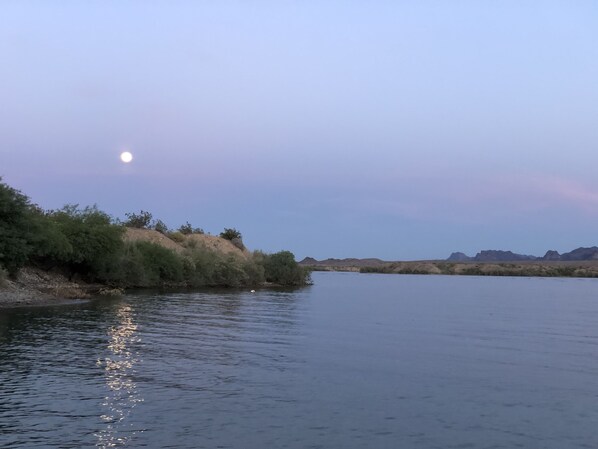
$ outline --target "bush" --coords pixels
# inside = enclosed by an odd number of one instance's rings
[[[220,237],[230,241],[235,246],[243,251],[246,249],[242,241],[242,234],[237,230],[233,228],[225,228],[223,232],[220,235]]]
[[[177,243],[182,244],[186,240],[184,235],[181,232],[177,231],[175,232],[169,233],[167,236],[172,240]]]
[[[189,235],[193,233],[193,229],[191,224],[188,222],[184,223],[186,224],[180,226],[178,230],[178,232],[179,232],[184,235]]]
[[[77,205],[70,205],[49,214],[49,218],[57,227],[59,232],[64,235],[70,246],[70,251],[66,254],[57,255],[45,254],[57,265],[65,267],[72,274],[79,274],[90,281],[102,280],[112,276],[111,272],[116,268],[116,264],[124,246],[122,236],[125,228],[112,224],[111,218],[95,206],[79,209]]]
[[[283,251],[269,255],[263,255],[263,259],[264,273],[266,281],[288,286],[297,286],[309,283],[309,271],[303,267],[299,266],[294,257],[293,253],[286,251]]]
[[[146,272],[146,276],[151,280],[153,285],[157,283],[168,283],[179,282],[183,280],[183,268],[182,259],[173,251],[153,243],[140,241],[136,243],[137,248],[142,256],[143,264]]]
[[[220,237],[229,240],[238,239],[242,240],[242,234],[237,230],[233,228],[225,228],[223,232],[220,233]]]
[[[264,282],[264,269],[259,258],[253,258],[246,260],[233,255],[227,256],[207,250],[203,245],[199,245],[193,248],[188,248],[184,256],[191,268],[185,276],[189,286],[194,287],[215,286],[232,287],[255,286]]]
[[[162,221],[161,220],[157,220],[153,225],[153,229],[162,234],[167,234],[168,232],[168,228],[166,224]]]
[[[247,276],[247,284],[249,285],[256,286],[262,284],[265,280],[265,270],[262,264],[257,263],[254,259],[252,259],[245,262],[242,267]]]
[[[225,258],[221,257],[217,258],[214,273],[214,281],[216,285],[228,287],[238,287],[248,285],[249,278],[239,260],[233,256],[229,256]]]
[[[201,228],[193,228],[191,224],[188,222],[184,223],[186,224],[180,226],[178,230],[181,234],[185,235],[198,234],[203,234],[205,233],[203,229]]]
[[[186,279],[190,287],[199,287],[216,285],[215,276],[215,269],[218,258],[216,254],[201,247],[198,248],[188,249],[186,255],[190,263],[189,264]]]
[[[43,268],[49,269],[56,265],[64,265],[68,260],[73,251],[73,248],[67,237],[62,231],[58,223],[51,219],[49,215],[39,213],[32,216],[32,223],[34,230],[31,240],[33,249],[30,255],[30,261],[35,264]]]
[[[154,287],[160,285],[179,285],[184,279],[183,262],[182,258],[173,251],[151,242],[138,241],[127,244],[120,259],[118,268],[113,274],[110,280],[118,285],[128,287]]]
[[[127,219],[124,224],[128,227],[139,228],[141,229],[145,228],[149,228],[152,220],[152,214],[146,211],[141,210],[139,214],[131,213],[126,213],[125,215]]]
[[[29,198],[18,191],[3,183],[0,183],[0,265],[4,267],[11,276],[15,276],[19,269],[26,264],[34,248],[32,242],[34,235],[34,224],[32,218],[37,210],[30,202]]]

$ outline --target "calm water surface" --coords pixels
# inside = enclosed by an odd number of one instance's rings
[[[378,275],[314,273],[315,286],[295,291],[221,292],[178,294],[141,294],[71,306],[0,311],[0,448],[256,448],[598,448],[598,280]]]

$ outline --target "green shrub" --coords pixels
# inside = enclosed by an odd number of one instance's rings
[[[49,218],[49,216],[38,214],[34,214],[31,219],[34,230],[31,240],[33,249],[30,255],[31,262],[43,267],[49,264],[48,268],[55,264],[60,264],[67,260],[74,250],[67,237],[62,231],[58,223]]]
[[[217,258],[214,270],[214,278],[213,280],[216,285],[228,287],[238,287],[248,285],[249,278],[239,260],[233,256],[229,256],[225,258],[221,257]]]
[[[126,213],[125,215],[127,219],[124,224],[128,227],[139,228],[143,229],[144,228],[149,228],[152,220],[152,214],[146,211],[141,210],[139,214],[133,213]]]
[[[191,269],[185,272],[185,278],[188,285],[192,287],[217,286],[232,287],[255,286],[264,282],[264,269],[259,260],[252,258],[245,260],[233,255],[226,256],[209,250],[202,245],[198,245],[193,248],[188,248],[184,256]]]
[[[303,267],[299,266],[292,252],[286,251],[281,251],[270,255],[264,255],[263,263],[266,281],[287,286],[294,286],[309,284],[309,271]]]
[[[138,241],[127,244],[120,259],[118,268],[112,275],[110,280],[115,284],[127,287],[153,287],[163,285],[179,285],[184,279],[184,269],[183,258],[173,251],[154,243],[143,241]]]
[[[170,238],[170,239],[177,243],[181,244],[186,241],[185,235],[178,231],[174,232],[172,232],[166,235]]]
[[[229,240],[238,239],[242,239],[242,234],[237,230],[233,228],[225,228],[223,232],[220,233],[220,237]]]
[[[153,225],[153,229],[162,234],[167,234],[168,232],[168,228],[166,224],[161,220],[157,220]]]
[[[201,228],[193,228],[191,224],[187,221],[185,224],[180,226],[178,230],[181,233],[185,235],[198,234],[204,234],[204,230]]]
[[[19,269],[26,264],[33,248],[31,242],[31,238],[33,234],[32,226],[30,218],[33,212],[33,208],[27,196],[3,183],[0,183],[0,264],[7,270],[10,275],[16,275]]]
[[[189,235],[193,233],[193,229],[191,224],[188,222],[186,222],[186,223],[180,226],[178,230],[178,232],[179,232],[184,235]]]
[[[201,247],[188,249],[186,255],[192,269],[193,270],[187,271],[186,279],[189,286],[194,287],[212,286],[216,285],[215,276],[215,270],[216,264],[219,258],[216,254]]]
[[[257,263],[253,258],[243,263],[242,267],[247,276],[247,284],[249,285],[256,286],[262,284],[265,280],[265,270],[262,264]]]
[[[181,257],[173,251],[153,243],[140,241],[136,244],[143,257],[144,267],[150,278],[161,283],[179,282],[183,280],[183,266]]]
[[[65,268],[71,273],[81,274],[85,279],[95,281],[105,279],[112,276],[111,272],[117,269],[116,265],[124,245],[122,238],[124,230],[123,226],[113,225],[110,217],[95,206],[79,209],[77,205],[67,205],[63,209],[49,213],[49,219],[66,238],[71,249],[65,254],[46,254],[46,258],[50,258],[54,264]]]

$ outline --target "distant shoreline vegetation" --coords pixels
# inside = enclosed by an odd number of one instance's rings
[[[437,275],[501,276],[528,277],[565,277],[598,278],[598,261],[532,261],[510,262],[476,262],[468,261],[464,262],[442,261],[380,262],[375,264],[361,265],[353,259],[345,265],[339,259],[327,265],[325,260],[316,263],[301,261],[300,265],[308,267],[313,271],[347,271],[363,273],[398,274]]]
[[[361,267],[358,272],[363,273],[419,274],[465,275],[474,276],[501,276],[524,277],[575,277],[598,278],[598,264],[591,266],[579,266],[579,264],[549,264],[543,263],[529,264],[500,262],[496,263],[468,263],[434,262],[421,263],[415,262],[407,262],[378,267]]]
[[[192,235],[204,236],[203,229],[192,227],[188,222],[171,232],[161,220],[153,220],[149,212],[127,214],[125,222],[114,219],[94,206],[81,208],[76,205],[68,205],[59,210],[45,211],[33,204],[26,195],[2,182],[0,177],[0,287],[10,277],[14,278],[22,267],[32,267],[58,273],[73,279],[119,288],[172,287],[245,287],[272,284],[283,286],[301,286],[310,283],[310,270],[297,264],[293,254],[287,250],[268,255],[261,251],[248,252],[243,244],[241,233],[235,229],[225,228],[217,240],[226,239],[239,251],[224,252],[209,248]],[[147,229],[147,239],[141,238],[133,241],[127,238],[127,228]],[[155,241],[152,234],[159,234],[164,241]],[[175,250],[164,244],[170,241]]]

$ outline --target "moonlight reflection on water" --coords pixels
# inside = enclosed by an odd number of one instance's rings
[[[98,366],[104,367],[104,373],[107,390],[102,406],[104,412],[101,416],[102,421],[105,422],[105,427],[96,434],[98,439],[97,446],[101,448],[110,448],[126,445],[139,430],[135,430],[132,425],[127,419],[133,411],[136,405],[144,400],[138,391],[134,378],[136,366],[139,360],[135,345],[140,342],[137,332],[137,325],[133,320],[132,307],[128,304],[123,304],[115,313],[118,320],[118,324],[109,328],[108,333],[110,338],[108,346],[109,354],[104,358],[97,361]]]

